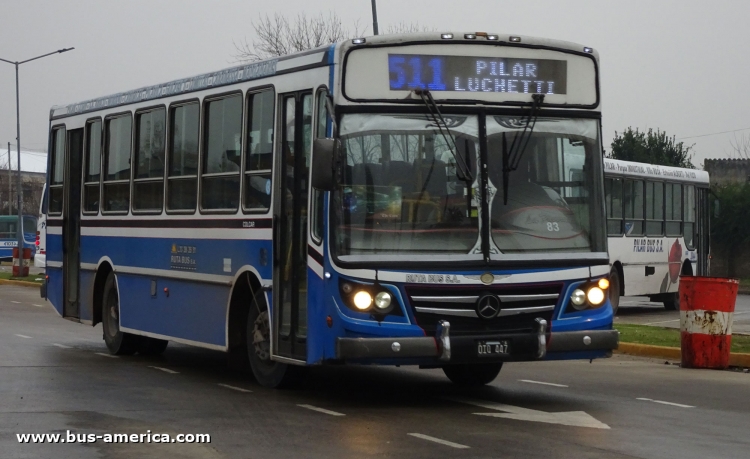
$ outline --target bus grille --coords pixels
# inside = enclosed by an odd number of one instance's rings
[[[520,333],[533,332],[536,318],[541,318],[551,322],[552,316],[559,299],[563,284],[545,284],[481,286],[441,286],[406,285],[405,289],[418,325],[423,328],[428,335],[434,334],[438,321],[447,320],[451,325],[451,334],[462,335],[493,333]],[[476,305],[479,298],[488,294],[496,295],[500,300],[500,311],[495,318],[488,319],[480,318],[477,314]]]

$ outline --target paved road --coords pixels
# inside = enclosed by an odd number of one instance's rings
[[[750,449],[750,373],[688,370],[659,361],[622,356],[590,362],[556,362],[509,364],[490,387],[465,391],[452,386],[439,370],[357,367],[316,368],[309,372],[307,383],[299,390],[283,391],[264,389],[245,376],[226,370],[222,353],[172,344],[162,357],[107,357],[100,330],[60,319],[33,289],[0,284],[0,457],[4,458],[296,458],[433,457],[584,458],[746,458]],[[209,433],[211,444],[25,444],[18,443],[18,433],[66,433],[67,429],[79,433]]]
[[[662,303],[655,303],[649,302],[647,297],[622,297],[618,313],[615,319],[615,323],[624,323],[645,324],[673,328],[679,328],[680,325],[678,312],[665,310]],[[735,307],[733,326],[733,333],[738,334],[750,334],[750,295],[738,295]]]

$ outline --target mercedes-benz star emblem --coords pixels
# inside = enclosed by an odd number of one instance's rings
[[[480,297],[477,302],[476,311],[478,316],[483,319],[491,319],[496,317],[500,311],[501,307],[499,298],[495,295],[491,294],[487,294]]]

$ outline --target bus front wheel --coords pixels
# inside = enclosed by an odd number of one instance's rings
[[[447,365],[442,368],[446,376],[455,384],[463,386],[479,386],[488,384],[494,380],[502,369],[502,362],[496,363],[474,364],[461,364]]]
[[[666,294],[663,299],[663,303],[666,310],[675,311],[680,311],[679,298],[679,293],[675,292],[675,293]]]
[[[131,355],[138,351],[139,341],[139,336],[120,331],[119,326],[119,297],[114,273],[110,272],[105,282],[102,301],[102,315],[103,337],[109,352],[114,355]]]
[[[291,387],[297,383],[301,372],[301,368],[272,360],[270,350],[270,328],[269,313],[264,293],[260,290],[253,298],[248,315],[246,334],[248,359],[253,374],[257,382],[265,387],[276,388]]]

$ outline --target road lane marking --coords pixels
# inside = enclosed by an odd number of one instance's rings
[[[218,383],[219,386],[234,390],[236,391],[248,393],[252,393],[252,391],[250,390],[244,389],[239,387],[233,386],[226,384]]]
[[[151,366],[148,367],[159,370],[167,373],[174,374],[179,374],[179,372],[169,369],[161,367]]]
[[[334,416],[345,416],[345,414],[325,409],[305,404],[298,404],[297,406],[311,410]]]
[[[15,334],[15,336],[27,339],[31,339],[33,337],[29,336],[20,334]]]
[[[30,304],[33,306],[42,308],[46,306],[43,305],[37,304]]]
[[[555,412],[548,412],[481,400],[465,398],[457,398],[445,397],[444,399],[452,401],[504,412],[505,413],[472,413],[476,415],[525,421],[536,422],[603,429],[611,429],[608,425],[599,421],[594,417],[583,411]]]
[[[694,408],[695,406],[688,405],[671,402],[656,400],[655,400],[648,398],[637,398],[637,400],[654,402],[655,403],[673,406],[685,408]]]
[[[65,349],[69,349],[72,347],[61,344],[56,343],[52,343],[52,345],[61,348]]]
[[[94,354],[110,358],[119,358],[118,356],[105,353],[101,353],[97,352]]]
[[[17,304],[21,304],[21,302],[17,301],[15,301],[11,300],[11,303]]]
[[[518,381],[523,382],[535,384],[552,386],[557,387],[562,387],[566,388],[570,386],[561,384],[531,380],[527,380],[523,379]]]
[[[430,441],[444,445],[459,449],[467,449],[471,447],[464,445],[437,438],[422,434],[418,433],[408,433],[407,435],[411,436],[425,440]]]

